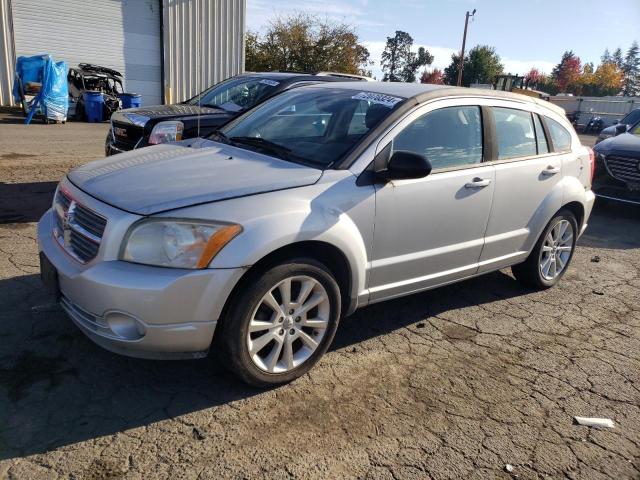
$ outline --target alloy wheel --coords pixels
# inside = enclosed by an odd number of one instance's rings
[[[543,278],[548,281],[554,280],[563,272],[571,256],[573,248],[573,240],[574,234],[572,224],[567,220],[561,219],[550,229],[546,236],[542,247],[539,264],[540,272]]]
[[[287,372],[303,364],[316,351],[327,331],[331,312],[331,304],[325,287],[312,276],[300,275],[286,278],[275,285],[263,296],[251,316],[247,334],[247,345],[250,357],[254,364],[262,370],[271,373],[282,373]]]

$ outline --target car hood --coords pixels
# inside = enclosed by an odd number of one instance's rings
[[[322,171],[239,148],[202,139],[192,139],[176,143],[164,144],[119,154],[109,158],[92,162],[73,170],[67,175],[70,182],[88,194],[108,204],[132,213],[147,215],[198,204],[213,202],[227,199],[314,184],[322,176]]]
[[[631,133],[624,133],[617,136],[609,138],[598,143],[593,149],[598,153],[609,155],[620,155],[640,158],[640,137]]]
[[[127,109],[118,111],[112,115],[111,120],[119,123],[143,126],[151,120],[167,120],[187,117],[204,116],[218,116],[227,117],[233,114],[223,109],[202,106],[182,104],[176,104],[172,105],[162,105]]]

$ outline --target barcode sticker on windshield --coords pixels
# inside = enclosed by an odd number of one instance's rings
[[[374,103],[381,104],[391,108],[404,99],[383,94],[370,92],[361,92],[356,95],[352,96],[352,99],[367,101]]]
[[[266,79],[262,79],[258,82],[260,83],[268,85],[274,87],[278,85],[279,85],[280,82],[272,80]]]

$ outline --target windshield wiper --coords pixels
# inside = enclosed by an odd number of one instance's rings
[[[231,142],[229,138],[223,133],[220,131],[215,131],[209,135],[208,138],[225,144],[230,144]]]
[[[218,104],[208,103],[203,103],[205,104],[201,104],[201,106],[212,108],[224,111],[227,111],[219,105]]]
[[[278,157],[285,160],[291,160],[295,161],[295,156],[289,148],[260,137],[240,136],[236,136],[228,139],[235,144],[242,144],[261,149]]]

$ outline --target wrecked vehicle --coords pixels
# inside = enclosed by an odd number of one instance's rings
[[[279,93],[299,86],[324,82],[347,81],[370,81],[369,77],[331,72],[302,73],[298,72],[272,72],[268,73],[246,73],[232,77],[213,86],[192,98],[179,104],[154,106],[132,109],[116,113],[111,119],[111,128],[104,143],[106,156],[151,145],[208,135],[248,110]]]
[[[113,113],[121,108],[121,104],[120,95],[124,93],[122,82],[123,78],[122,74],[115,70],[105,67],[85,63],[81,63],[75,68],[70,68],[67,76],[69,92],[69,116],[78,121],[85,121],[86,117],[83,92],[101,92],[103,95],[104,105],[103,118],[109,119]]]

